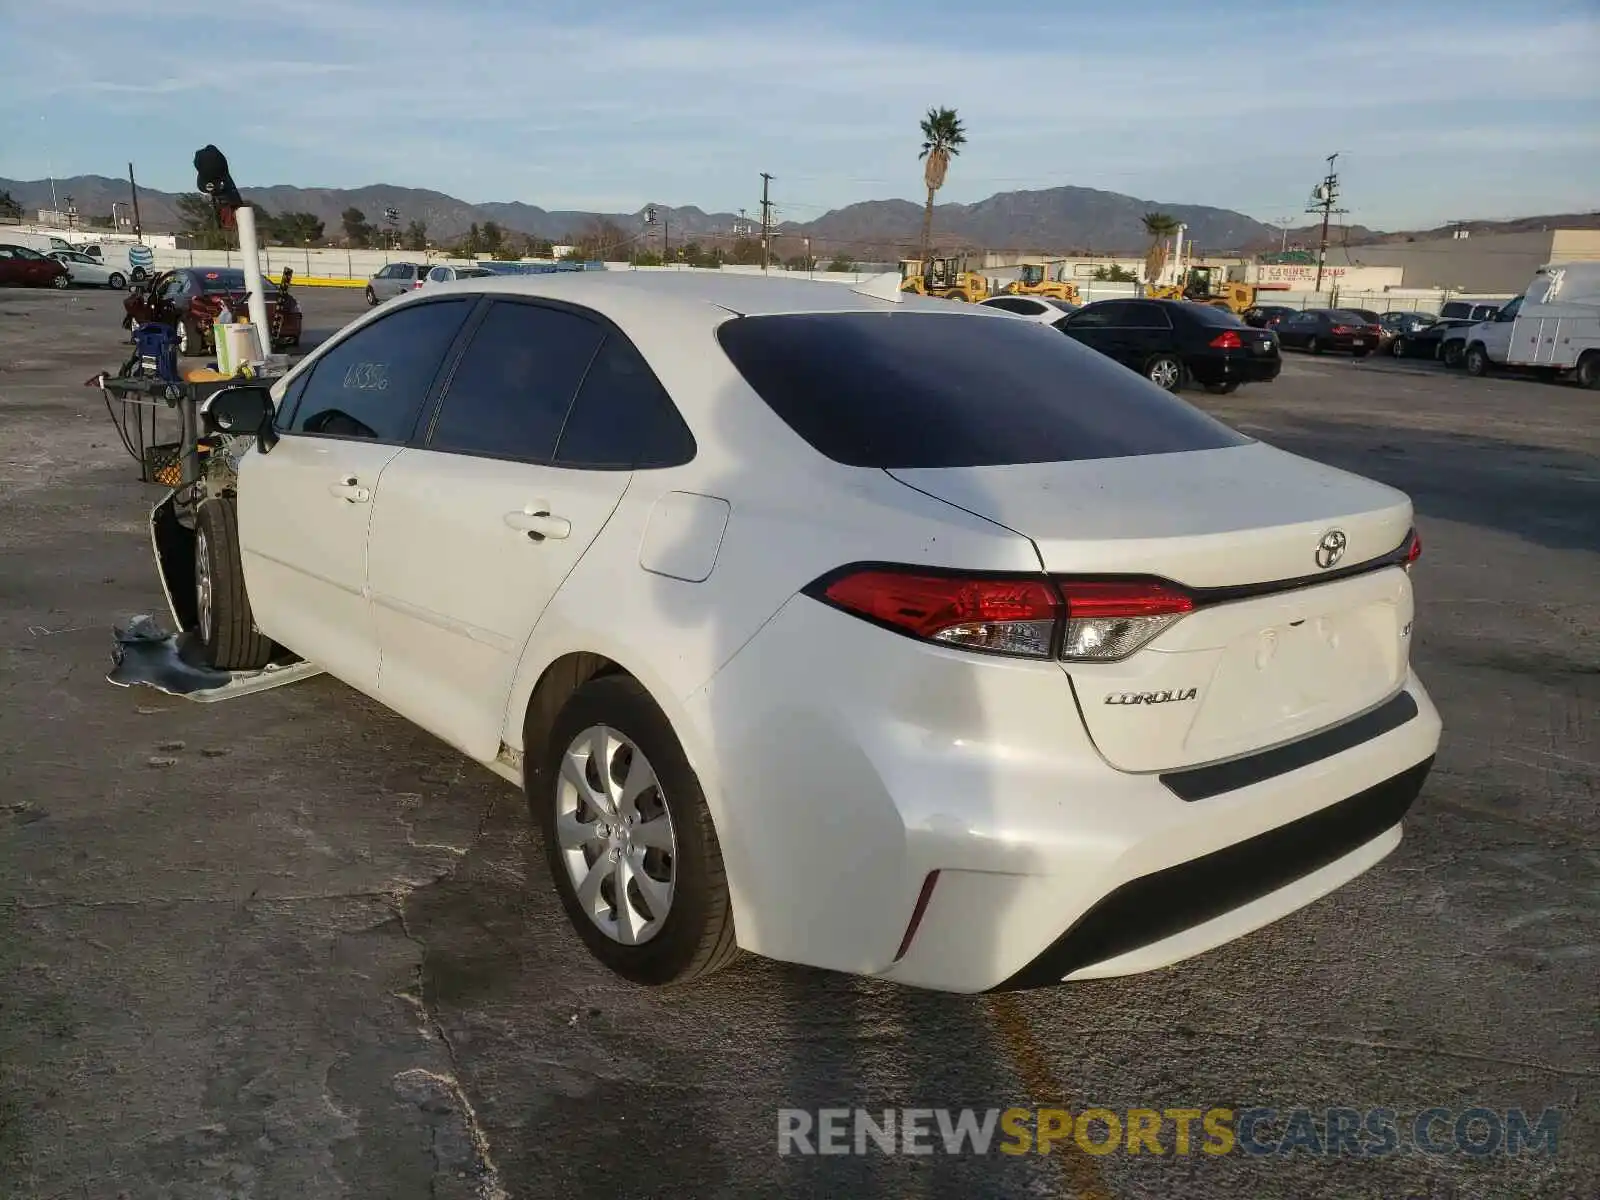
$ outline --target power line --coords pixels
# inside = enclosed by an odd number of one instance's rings
[[[1320,292],[1325,269],[1330,218],[1333,213],[1347,214],[1348,210],[1334,208],[1338,195],[1338,176],[1333,167],[1339,152],[1327,157],[1328,172],[1312,193],[1312,204],[1305,209],[1307,213],[1321,213],[1321,230],[1319,243],[1316,280],[1313,291]]]

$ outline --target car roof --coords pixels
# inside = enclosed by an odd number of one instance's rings
[[[994,320],[988,307],[902,293],[897,301],[861,294],[845,283],[717,271],[663,271],[610,270],[534,274],[494,274],[441,286],[450,290],[549,298],[592,307],[603,312],[613,307],[630,308],[642,301],[691,309],[717,308],[741,316],[831,312],[887,312],[902,309],[970,314],[983,307],[985,317]]]

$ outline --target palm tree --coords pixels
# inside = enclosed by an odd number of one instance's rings
[[[956,111],[950,108],[930,108],[919,124],[924,139],[919,157],[925,163],[924,174],[927,196],[921,239],[921,262],[926,273],[930,253],[931,234],[935,194],[943,186],[951,158],[957,155],[966,141],[966,135]]]
[[[1152,240],[1145,257],[1145,269],[1146,281],[1152,283],[1160,276],[1166,261],[1166,240],[1177,232],[1181,223],[1172,216],[1159,212],[1150,212],[1142,218],[1143,228]]]

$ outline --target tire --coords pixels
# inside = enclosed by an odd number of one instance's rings
[[[125,290],[127,286],[127,281],[123,275],[114,271],[107,279],[107,286],[114,290]]]
[[[1578,386],[1593,390],[1600,390],[1600,352],[1587,352],[1579,361],[1574,371],[1574,379]]]
[[[1448,368],[1458,368],[1462,365],[1463,355],[1463,345],[1458,341],[1441,343],[1439,358],[1441,362]]]
[[[1175,393],[1182,389],[1185,368],[1181,360],[1170,354],[1158,354],[1146,362],[1143,373],[1149,380],[1170,393]]]
[[[236,506],[231,498],[219,497],[202,502],[197,515],[195,546],[195,567],[197,620],[196,631],[206,665],[222,670],[255,670],[266,666],[274,654],[274,644],[256,629],[246,589],[238,548]]]
[[[1491,364],[1484,349],[1481,345],[1475,344],[1466,350],[1463,361],[1468,374],[1475,377],[1482,377],[1488,374],[1491,368]]]
[[[134,282],[142,282],[147,276],[145,269],[141,267],[132,268],[131,277]]]
[[[1306,348],[1309,353],[1315,355],[1319,355],[1323,353],[1323,348],[1318,338],[1314,335],[1309,338]]]
[[[365,290],[365,299],[369,307],[376,306],[379,302],[373,289],[369,285]]]
[[[58,290],[67,290],[71,285],[71,277],[67,274],[63,273],[54,277],[51,281],[51,286]]]
[[[1392,357],[1399,359],[1406,357],[1407,344],[1404,337],[1397,336],[1391,343],[1390,350]]]
[[[1215,383],[1206,384],[1205,389],[1208,393],[1222,395],[1231,394],[1239,389],[1240,383],[1235,381],[1219,384]]]
[[[204,353],[204,340],[198,328],[189,317],[181,317],[178,322],[176,328],[178,339],[177,353],[179,357],[194,357]]]
[[[738,957],[733,915],[720,848],[701,787],[668,720],[641,685],[629,675],[615,674],[590,680],[575,691],[558,714],[546,745],[527,748],[528,762],[540,765],[526,774],[527,794],[557,892],[575,930],[593,956],[617,975],[641,986],[662,986],[706,977]],[[587,751],[594,730],[602,730],[613,749],[610,780],[625,757],[630,771],[642,755],[658,783],[640,794],[636,818],[617,836],[602,837],[595,830],[616,828],[586,796],[602,793],[586,766],[563,767],[571,755],[573,764],[594,761]],[[617,902],[617,868],[629,862],[635,880],[645,874],[660,884],[665,874],[672,884],[664,914],[640,911],[638,884],[623,880],[629,911],[644,939],[627,944]],[[580,898],[580,886],[597,878],[590,903]],[[650,843],[631,841],[645,827],[656,831]],[[558,829],[569,830],[569,846],[564,849]],[[588,838],[570,836],[575,830],[589,830]],[[604,803],[615,804],[616,789]]]

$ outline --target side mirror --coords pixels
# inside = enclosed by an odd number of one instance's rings
[[[259,448],[264,454],[277,440],[272,428],[274,406],[269,387],[258,385],[240,385],[220,389],[205,401],[199,411],[203,425],[208,432],[234,436],[254,434],[257,438]]]

